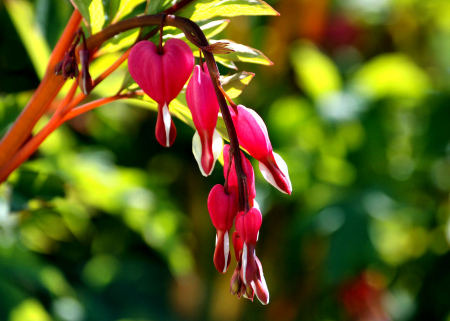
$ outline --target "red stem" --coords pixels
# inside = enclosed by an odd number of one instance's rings
[[[0,169],[4,166],[30,135],[33,127],[45,112],[65,82],[63,77],[55,75],[54,69],[56,64],[63,59],[64,54],[68,50],[79,27],[81,20],[81,14],[75,9],[61,37],[52,53],[45,75],[38,88],[27,105],[19,116],[14,124],[0,142]]]

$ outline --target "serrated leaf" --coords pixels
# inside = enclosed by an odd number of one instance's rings
[[[229,40],[211,40],[210,43],[223,42],[229,43],[226,47],[234,51],[228,54],[215,54],[216,60],[220,60],[236,61],[266,65],[273,65],[272,61],[260,51],[256,49],[240,44],[234,42]]]
[[[229,97],[233,99],[239,96],[242,92],[247,86],[253,78],[255,74],[250,72],[242,71],[229,76],[222,76],[220,79],[223,88]]]
[[[248,15],[246,16],[263,15],[279,15],[279,13],[266,3],[260,0],[216,0],[212,1],[206,0],[200,0],[192,3],[179,11],[178,15],[189,18],[194,21],[210,19],[216,17],[231,17]]]

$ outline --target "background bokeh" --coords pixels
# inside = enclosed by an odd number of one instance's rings
[[[145,320],[349,320],[373,321],[390,320],[450,321],[450,2],[446,0],[284,0],[268,2],[282,15],[275,17],[234,17],[220,36],[262,50],[274,63],[273,67],[237,63],[240,70],[254,71],[257,75],[237,101],[256,110],[266,121],[274,148],[287,161],[294,193],[286,197],[265,182],[257,169],[257,197],[264,217],[256,254],[261,259],[271,296],[268,307],[233,297],[229,292],[229,281],[235,262],[226,275],[219,275],[213,266],[214,232],[205,204],[210,187],[223,181],[220,164],[209,179],[202,178],[191,152],[192,128],[175,119],[178,132],[176,143],[171,149],[160,148],[153,136],[156,113],[122,102],[110,104],[71,121],[52,134],[34,157],[11,176],[7,184],[0,185],[0,320],[20,321]],[[25,6],[15,13],[0,1],[0,137],[29,99],[47,62],[40,60],[42,45],[24,38],[20,25],[31,38],[38,27],[50,49],[54,46],[73,9],[69,1],[53,0],[17,1]],[[96,94],[108,93],[107,85]]]

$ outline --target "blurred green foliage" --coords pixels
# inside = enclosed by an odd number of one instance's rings
[[[377,276],[376,288],[383,295],[383,311],[393,320],[450,320],[450,197],[450,3],[446,0],[282,0],[268,2],[282,14],[278,17],[237,17],[230,20],[223,19],[255,10],[249,1],[223,1],[224,7],[214,8],[219,1],[197,1],[180,13],[200,21],[209,37],[228,39],[251,46],[240,49],[248,56],[218,59],[223,75],[234,75],[232,68],[256,73],[256,77],[237,101],[258,111],[266,121],[274,148],[287,162],[293,186],[292,197],[282,195],[266,183],[256,168],[257,196],[264,218],[257,250],[271,294],[271,303],[265,307],[231,297],[228,289],[231,272],[218,276],[213,266],[214,232],[205,206],[209,188],[224,181],[219,164],[210,179],[202,178],[191,154],[192,128],[177,120],[178,138],[171,150],[162,149],[154,140],[155,107],[148,100],[116,102],[78,117],[54,132],[33,157],[0,186],[0,320],[22,321],[149,320],[379,320],[372,313],[365,317],[351,315],[341,299],[347,284],[365,272]],[[55,0],[10,0],[0,5],[0,133],[1,137],[29,99],[43,73],[48,56],[71,13],[71,2]],[[76,1],[92,22],[91,33],[114,21],[144,11],[144,1]],[[98,75],[138,36],[134,31],[111,40],[102,50],[106,54],[92,63],[91,74]],[[132,88],[124,65],[96,89],[93,96],[111,95],[123,86]],[[251,73],[236,74],[227,90],[236,98],[252,78]],[[181,97],[173,105],[172,112],[186,124],[191,122]],[[151,1],[147,11],[152,14],[170,5],[168,1]],[[248,59],[264,64],[273,61],[272,67],[247,64]],[[373,308],[375,303],[356,296],[358,302]],[[166,33],[179,37],[183,36],[169,27]],[[260,6],[261,13],[273,14],[268,7]],[[238,13],[235,5],[247,3]],[[260,48],[267,56],[249,47]]]

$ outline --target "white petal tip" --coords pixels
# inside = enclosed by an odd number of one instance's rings
[[[171,117],[167,104],[164,104],[163,108],[162,109],[163,116],[163,120],[166,138],[165,147],[170,147],[170,137],[171,121]]]

